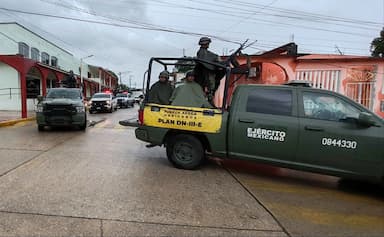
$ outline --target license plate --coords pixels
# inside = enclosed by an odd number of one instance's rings
[[[100,107],[95,108],[98,109],[98,110],[102,108]]]

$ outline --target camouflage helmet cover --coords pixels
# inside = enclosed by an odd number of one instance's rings
[[[209,37],[201,37],[199,41],[199,45],[203,45],[208,44],[212,41],[211,40]]]
[[[169,72],[165,70],[161,72],[160,71],[159,77],[164,77],[168,79],[169,77]]]
[[[195,74],[193,70],[191,70],[186,73],[186,77],[193,76],[195,76]]]

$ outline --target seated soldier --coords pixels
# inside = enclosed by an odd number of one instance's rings
[[[172,95],[173,89],[169,82],[169,72],[167,71],[162,71],[159,75],[159,80],[151,86],[150,91],[149,89],[148,101],[149,103],[164,104],[169,104],[169,100],[171,95]]]
[[[170,99],[171,103],[171,105],[180,106],[206,108],[213,108],[213,107],[208,101],[200,85],[193,80],[195,80],[195,76],[193,71],[189,71],[188,73],[187,71],[186,78],[184,84],[180,86],[175,90]]]

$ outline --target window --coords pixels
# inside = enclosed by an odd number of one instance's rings
[[[347,96],[352,99],[358,103],[362,104],[364,106],[369,109],[373,109],[374,98],[374,94],[375,82],[349,82],[347,83],[346,84],[346,96]]]
[[[341,80],[341,71],[339,70],[297,70],[296,73],[296,80],[303,80],[312,82],[313,87],[316,88],[320,88],[332,91],[339,92],[340,88]]]
[[[31,59],[37,61],[39,61],[40,57],[39,53],[40,55],[40,53],[38,49],[36,48],[31,48]]]
[[[283,115],[290,116],[292,113],[292,91],[290,90],[272,89],[258,88],[250,91],[248,98],[246,109],[247,112],[260,113],[278,115]]]
[[[52,56],[51,59],[51,66],[56,67],[57,67],[58,63],[58,59],[56,57]]]
[[[18,43],[19,49],[19,54],[23,55],[25,58],[29,58],[29,47],[26,43],[22,42],[20,42]]]
[[[341,99],[327,94],[308,92],[303,92],[304,115],[305,117],[319,119],[324,120],[339,121],[350,117],[354,118],[358,118],[360,111],[352,105]]]
[[[49,65],[50,59],[49,53],[48,55],[46,52],[42,52],[41,57],[42,64],[43,63]]]

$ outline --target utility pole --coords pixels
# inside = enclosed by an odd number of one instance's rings
[[[82,66],[83,64],[83,60],[87,58],[93,57],[95,55],[88,55],[88,56],[80,58],[80,78],[81,86],[81,90],[84,96],[86,96],[86,90],[84,90],[83,77],[83,70]],[[88,76],[87,77],[88,79]]]
[[[131,81],[133,76],[131,74],[129,77],[129,88],[131,88]]]

